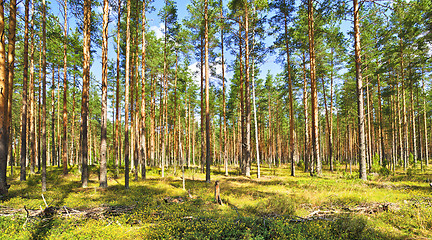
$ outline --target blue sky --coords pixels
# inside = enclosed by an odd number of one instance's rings
[[[162,22],[158,15],[159,11],[164,5],[164,1],[156,0],[151,4],[157,9],[151,13],[147,14],[147,20],[151,30],[155,31],[157,35],[162,36],[162,26],[163,28]],[[281,72],[281,68],[279,64],[275,63],[275,56],[269,55],[265,64],[258,66],[261,72],[260,77],[264,77],[266,73],[270,70],[273,75],[275,75],[280,72]],[[92,74],[99,82],[101,78],[101,52],[99,48],[97,53],[93,56],[95,60],[92,65],[91,70]],[[191,2],[188,0],[179,1],[177,5],[178,11],[178,17],[180,21],[188,16],[187,5]],[[116,29],[116,11],[115,9],[110,12],[110,19],[111,21],[109,27],[110,34],[108,35],[114,36]],[[109,40],[109,46],[108,58],[115,60],[116,58],[115,48],[116,46],[112,36]],[[233,57],[229,55],[228,51],[226,49],[226,64],[231,64]],[[266,43],[269,47],[273,40],[274,39],[270,37],[266,39]],[[228,80],[232,77],[232,73],[226,70],[226,76]],[[196,62],[192,62],[191,67],[192,72],[196,63]],[[98,11],[102,11],[101,7]],[[56,6],[57,4],[55,1],[54,3]],[[54,8],[59,7],[53,6]]]

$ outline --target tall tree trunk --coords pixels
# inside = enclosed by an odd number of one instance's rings
[[[76,85],[76,65],[74,65],[74,69],[73,82],[73,89],[72,96],[73,100],[72,107],[72,116],[71,137],[71,141],[72,139],[71,146],[71,160],[73,165],[79,164],[77,158],[78,154],[75,155],[75,113],[76,101],[75,97],[76,91],[75,93]]]
[[[88,108],[89,96],[90,74],[90,55],[91,23],[91,0],[84,0],[84,36],[83,43],[84,41],[83,50],[84,61],[83,64],[83,72],[82,107],[82,112],[81,110],[82,118],[82,141],[81,145],[82,163],[82,174],[81,179],[82,183],[82,187],[87,187],[89,175],[88,170],[88,146],[90,145],[88,142],[88,119],[89,112]]]
[[[406,112],[407,112],[406,107],[406,102],[405,91],[406,87],[405,83],[404,66],[404,57],[402,39],[400,39],[400,55],[401,59],[400,66],[400,74],[402,86],[401,92],[402,102],[402,111],[403,123],[402,121],[403,129],[403,161],[404,171],[406,170],[409,164],[408,161],[408,126]]]
[[[31,149],[30,156],[30,170],[31,174],[35,174],[36,156],[37,152],[36,151],[36,133],[35,135],[36,127],[35,102],[35,91],[34,87],[35,83],[34,81],[35,77],[34,72],[34,26],[33,28],[34,20],[34,4],[32,4],[31,15],[31,24],[30,22],[31,31],[30,35],[31,39],[30,48],[31,46],[30,55],[30,109],[29,113],[30,123],[30,145]]]
[[[116,81],[116,92],[115,115],[115,132],[114,147],[115,161],[114,159],[115,170],[114,174],[115,178],[117,178],[119,173],[119,163],[120,159],[119,159],[121,155],[119,153],[119,128],[120,108],[119,110],[120,98],[119,96],[120,92],[120,38],[120,32],[121,26],[120,28],[121,20],[121,1],[118,1],[117,24],[117,37],[116,42],[117,46],[116,48],[117,52]]]
[[[371,120],[372,117],[370,103],[370,99],[369,80],[367,76],[365,81],[366,87],[366,97],[367,123],[367,134],[366,138],[367,144],[367,152],[366,156],[368,169],[370,170],[371,169],[372,147],[372,139]],[[380,150],[380,155],[382,155],[382,153]],[[382,158],[382,156],[379,157]]]
[[[7,113],[8,99],[8,91],[7,72],[5,46],[5,37],[4,30],[5,32],[4,5],[4,1],[2,0],[0,3],[0,33],[2,33],[0,36],[0,92],[3,94],[0,94],[0,109],[3,114],[0,114],[0,195],[4,196],[8,194],[7,180],[6,176],[7,168],[7,153],[8,149],[7,138],[7,121],[8,121],[6,113]]]
[[[308,98],[307,86],[306,69],[306,54],[304,51],[303,53],[302,63],[303,67],[303,111],[305,120],[304,123],[304,128],[305,132],[304,139],[304,158],[305,172],[310,171],[311,176],[313,172],[313,165],[310,161],[310,140],[309,129]]]
[[[321,175],[322,169],[321,165],[321,161],[319,151],[319,126],[318,111],[317,88],[316,76],[315,63],[315,59],[314,36],[314,23],[313,2],[312,0],[308,0],[308,22],[309,44],[310,66],[311,88],[311,99],[312,105],[311,103],[312,119],[312,149],[314,161],[316,164],[316,171],[317,175]]]
[[[426,95],[425,89],[425,85],[423,75],[422,73],[422,91],[424,96],[423,97],[423,121],[424,139],[425,145],[424,149],[425,153],[425,165],[428,166],[428,162],[429,158],[428,151],[429,150],[428,145],[428,130],[427,123],[426,104],[426,98],[425,93]],[[423,68],[422,71],[423,73]]]
[[[101,123],[101,130],[100,163],[100,182],[99,187],[105,188],[108,186],[107,181],[107,83],[108,85],[107,78],[108,71],[107,66],[108,38],[108,27],[109,9],[109,5],[108,0],[104,0],[103,7],[103,18],[102,41],[102,92]]]
[[[153,74],[151,77],[151,107],[150,112],[151,110],[150,117],[150,160],[152,165],[154,166],[156,165],[155,160],[155,78]]]
[[[333,173],[334,167],[334,156],[333,137],[333,85],[334,71],[333,52],[333,47],[331,50],[332,58],[331,63],[332,69],[331,67],[330,86],[330,102],[329,117],[329,121],[328,125],[329,129],[328,143],[329,151],[330,171],[332,171]]]
[[[244,89],[245,87],[243,69],[244,71],[243,64],[243,55],[242,34],[240,19],[240,16],[239,18],[239,37],[238,41],[239,49],[239,56],[238,61],[239,59],[240,77],[240,85],[239,89],[240,93],[240,104],[241,126],[241,140],[240,147],[241,151],[238,152],[242,154],[240,154],[239,157],[240,161],[239,162],[242,174],[246,173],[245,159],[246,153],[246,123],[244,94],[245,90]]]
[[[294,120],[293,94],[291,74],[290,50],[289,46],[288,35],[288,18],[286,10],[284,13],[284,18],[285,42],[285,46],[287,65],[288,90],[289,98],[289,112],[290,116],[289,131],[289,139],[290,137],[289,144],[290,149],[289,152],[289,156],[291,163],[291,176],[295,176],[295,158],[294,160],[295,148],[294,138],[295,132],[295,118]],[[286,7],[286,0],[284,0],[284,4]]]
[[[414,87],[412,81],[411,84],[410,92],[411,110],[411,125],[412,137],[413,145],[412,152],[414,159],[414,164],[416,164],[417,160],[417,138],[415,118],[414,100],[413,87]]]
[[[15,40],[16,28],[16,0],[10,0],[9,20],[8,51],[7,60],[7,64],[8,92],[7,113],[7,127],[8,131],[7,136],[7,144],[9,148],[10,158],[10,162],[13,162],[12,144],[13,140],[12,140],[14,135],[11,134],[12,113],[13,91],[14,72],[15,66],[15,46],[16,38]]]
[[[141,56],[142,54],[141,81],[141,122],[140,137],[141,167],[141,174],[143,179],[146,179],[146,173],[147,157],[145,147],[146,149],[146,141],[145,137],[146,125],[146,110],[145,112],[146,104],[145,92],[146,78],[145,80],[146,74],[145,75],[146,68],[146,27],[146,1],[143,1],[142,16],[142,49]]]
[[[68,87],[67,72],[67,55],[68,35],[67,6],[67,0],[65,0],[64,3],[64,44],[63,51],[64,55],[63,78],[63,126],[62,149],[62,159],[63,171],[63,175],[67,175],[68,173],[67,150],[67,126],[68,120],[67,115],[67,91]]]
[[[22,118],[21,141],[21,145],[20,168],[20,181],[26,181],[26,164],[27,142],[27,110],[28,112],[27,103],[27,93],[28,71],[28,45],[29,11],[29,0],[25,0],[25,25],[24,40],[23,73],[23,84],[22,103],[23,109],[21,117]]]
[[[47,143],[46,120],[46,64],[47,66],[46,59],[46,5],[45,0],[42,0],[42,8],[43,13],[42,26],[42,67],[41,65],[42,71],[42,113],[42,157],[42,181],[41,179],[42,185],[42,192],[46,192],[46,171],[47,149]]]
[[[244,85],[245,94],[244,98],[245,104],[246,136],[245,134],[246,139],[245,158],[245,175],[250,178],[251,164],[251,127],[250,94],[250,72],[249,59],[250,55],[249,42],[249,10],[248,1],[244,1],[245,6],[245,16],[244,20],[245,28],[245,87]]]
[[[53,166],[57,163],[56,146],[57,145],[55,139],[56,134],[55,133],[55,90],[56,86],[55,79],[55,66],[53,62],[52,64],[52,70],[51,89],[51,111],[52,109],[51,120],[51,160],[50,158],[52,167]]]
[[[209,27],[208,12],[208,0],[205,0],[205,11],[204,15],[205,19],[205,33],[204,37],[205,41],[205,91],[206,97],[205,95],[206,108],[205,112],[206,116],[206,182],[209,183],[210,181],[210,166],[211,162],[210,147],[210,118],[209,107],[210,109],[209,102],[209,38],[208,33]]]
[[[221,27],[221,56],[222,78],[222,94],[223,120],[224,118],[223,127],[223,142],[222,149],[224,162],[225,176],[229,175],[228,169],[228,165],[227,146],[226,148],[227,142],[227,132],[226,111],[226,99],[225,93],[226,95],[225,82],[225,70],[224,49],[224,27],[222,22]],[[223,22],[223,3],[222,0],[220,0],[220,4],[221,8],[220,13],[220,18]]]
[[[358,116],[358,129],[359,135],[358,133],[359,158],[360,156],[359,163],[360,163],[359,176],[362,180],[367,180],[366,169],[366,157],[365,134],[365,120],[364,116],[363,93],[363,88],[361,68],[360,45],[359,15],[359,11],[358,0],[353,0],[354,10],[354,27],[355,49],[356,75],[357,89]]]
[[[124,142],[125,162],[125,188],[129,190],[129,86],[130,64],[130,24],[131,4],[131,0],[127,0],[127,12],[126,23],[127,27],[126,36],[126,51],[125,62],[126,60],[125,71],[125,138]]]
[[[382,108],[381,92],[380,75],[377,76],[378,88],[378,99],[379,117],[379,123],[378,128],[380,140],[381,150],[382,154],[382,158],[385,158],[385,147],[384,142],[383,127]],[[393,132],[393,127],[392,130]],[[394,146],[394,141],[393,144]]]
[[[205,120],[204,97],[204,88],[203,84],[204,80],[204,39],[202,35],[200,37],[201,44],[200,45],[200,63],[201,61],[200,68],[200,75],[201,73],[200,82],[200,112],[200,118],[201,122],[200,127],[200,134],[201,138],[200,145],[201,154],[200,158],[201,168],[201,172],[204,173],[204,163],[205,149],[204,144],[205,146],[204,129]]]

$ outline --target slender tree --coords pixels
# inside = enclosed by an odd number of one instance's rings
[[[42,157],[41,161],[42,169],[42,192],[46,192],[46,168],[47,152],[47,148],[46,117],[46,64],[47,66],[46,59],[46,4],[45,0],[42,0],[42,9],[43,13],[42,18],[42,60],[41,65],[42,71],[42,124],[41,122],[42,128],[42,140],[41,138],[42,144]]]
[[[131,1],[127,0],[127,6],[126,29],[127,27],[126,34],[126,63],[125,68],[126,66],[125,73],[125,138],[124,142],[125,162],[125,188],[129,190],[129,85],[130,63],[130,25],[131,5]]]
[[[107,86],[108,84],[107,79],[108,69],[107,63],[108,41],[108,27],[109,9],[109,5],[108,0],[104,0],[103,9],[103,18],[102,41],[102,108],[101,115],[102,113],[101,120],[101,139],[100,162],[100,187],[105,188],[108,186],[107,183]]]
[[[361,68],[360,45],[359,15],[359,9],[358,0],[353,0],[354,10],[354,28],[355,50],[355,59],[356,71],[357,93],[358,117],[358,137],[359,155],[360,159],[359,160],[360,166],[359,173],[360,173],[359,177],[363,180],[367,180],[366,169],[366,155],[365,132],[365,124],[363,96],[363,89]]]
[[[67,92],[68,88],[67,69],[67,57],[68,35],[68,17],[67,13],[68,11],[67,4],[67,0],[65,0],[63,4],[64,18],[64,32],[63,59],[63,113],[63,125],[62,148],[62,159],[63,171],[63,175],[67,175],[68,173],[67,150],[67,126],[68,120],[67,115],[68,117],[67,106]]]
[[[145,122],[146,114],[146,110],[145,112],[146,104],[145,92],[146,80],[146,42],[146,0],[144,0],[142,10],[142,50],[141,54],[142,60],[141,58],[142,63],[141,72],[141,119],[140,126],[141,124],[140,131],[140,142],[141,164],[142,178],[146,180],[146,170],[147,158],[145,149],[146,145],[145,133],[146,129],[146,120]]]
[[[115,176],[117,179],[117,177],[119,173],[119,161],[120,156],[119,151],[119,125],[120,111],[119,107],[120,101],[120,32],[121,26],[120,28],[121,20],[121,0],[118,0],[117,23],[117,37],[116,41],[117,47],[116,46],[117,54],[116,77],[116,91],[115,114],[115,130],[114,149],[115,159],[114,163],[115,167]]]
[[[29,0],[25,0],[25,16],[24,45],[23,68],[23,88],[22,101],[23,109],[21,117],[22,121],[21,136],[21,147],[20,170],[20,181],[26,181],[26,170],[27,136],[27,114],[28,110],[27,105],[27,93],[28,71],[28,52],[29,18]]]
[[[210,144],[210,116],[209,107],[210,109],[209,102],[209,35],[208,30],[209,30],[208,7],[208,0],[205,0],[205,7],[204,11],[205,21],[205,28],[204,26],[205,32],[204,36],[205,44],[205,95],[206,93],[205,99],[206,109],[205,107],[206,123],[206,182],[209,183],[210,181],[210,167],[211,163]]]

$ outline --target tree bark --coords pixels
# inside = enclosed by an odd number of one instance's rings
[[[120,101],[120,52],[120,32],[121,26],[120,28],[121,20],[121,1],[118,1],[117,22],[117,35],[116,44],[117,44],[116,48],[117,52],[116,81],[116,92],[115,115],[115,129],[114,150],[115,158],[114,162],[115,168],[114,177],[117,178],[119,173],[119,164],[120,160],[119,147],[119,125],[120,111],[119,107]]]
[[[290,146],[289,152],[289,156],[291,163],[291,176],[295,176],[295,158],[294,160],[295,146],[294,138],[295,132],[295,121],[294,117],[293,96],[292,81],[291,74],[291,70],[290,51],[288,37],[288,15],[286,11],[284,13],[284,19],[285,41],[285,46],[287,66],[288,71],[287,72],[288,83],[289,105],[289,112],[290,116],[289,123],[289,148]],[[286,0],[284,0],[284,4],[286,7]]]
[[[24,45],[23,68],[23,84],[22,103],[23,109],[21,117],[22,118],[21,139],[21,145],[20,168],[20,181],[26,181],[26,164],[27,142],[27,114],[28,110],[27,105],[27,93],[28,71],[28,48],[29,14],[29,0],[25,0],[25,16]]]
[[[32,4],[31,15],[30,31],[31,31],[30,35],[31,39],[30,48],[31,46],[30,53],[30,109],[29,113],[30,123],[30,148],[31,146],[30,159],[31,164],[30,167],[30,173],[33,174],[35,173],[36,157],[37,152],[36,149],[36,126],[35,103],[35,93],[34,84],[35,86],[34,78],[35,80],[34,71],[34,19],[34,4]]]
[[[3,113],[7,113],[8,99],[8,91],[7,72],[5,46],[5,35],[1,34],[0,37],[0,92],[3,94],[0,94],[0,109],[3,114],[0,114],[0,195],[4,196],[8,194],[7,180],[6,176],[7,166],[7,153],[8,149],[7,138],[7,115]],[[4,9],[4,1],[2,0],[0,3],[0,34],[5,32]]]
[[[205,97],[206,107],[205,111],[206,119],[206,182],[209,183],[210,181],[210,166],[211,162],[210,147],[210,128],[209,97],[209,39],[208,32],[209,28],[208,11],[208,0],[205,0],[205,14],[204,12],[205,20],[205,33],[204,37],[205,41],[205,92],[206,96]]]
[[[64,3],[64,44],[63,49],[64,57],[64,64],[63,68],[64,72],[63,77],[63,126],[62,149],[62,159],[63,171],[63,175],[67,175],[68,173],[67,150],[67,125],[68,121],[67,114],[68,116],[67,109],[67,91],[68,87],[67,72],[67,54],[68,36],[68,32],[67,9],[67,0],[65,0]]]
[[[428,151],[429,150],[428,145],[428,131],[427,122],[426,103],[426,98],[425,93],[426,95],[425,89],[425,85],[423,75],[422,78],[422,91],[424,96],[423,97],[423,121],[424,139],[425,145],[424,149],[425,155],[425,165],[428,166],[428,162],[429,158]]]
[[[42,0],[43,8],[42,32],[42,69],[42,89],[43,87],[42,94],[42,192],[46,192],[46,171],[47,151],[47,143],[46,120],[46,64],[47,66],[46,59],[46,5],[45,0]]]
[[[107,83],[108,85],[107,78],[108,71],[107,66],[108,38],[108,27],[109,9],[108,0],[104,0],[103,5],[103,13],[102,46],[102,92],[101,125],[101,130],[100,163],[100,180],[99,187],[105,188],[108,186],[107,181]]]
[[[355,49],[356,75],[357,89],[357,94],[358,116],[358,124],[359,158],[360,156],[359,163],[360,164],[359,175],[360,179],[367,180],[366,169],[366,157],[365,134],[365,120],[364,116],[363,95],[363,88],[361,68],[360,45],[359,15],[359,11],[358,0],[353,0],[354,10],[354,27]]]
[[[313,4],[312,0],[308,0],[308,22],[309,44],[310,66],[311,88],[311,99],[312,105],[311,103],[312,119],[312,149],[314,161],[316,165],[316,174],[321,176],[322,169],[321,165],[321,161],[319,151],[319,126],[318,111],[317,88],[315,64],[315,58],[314,35],[314,21]],[[313,169],[312,165],[310,169]]]
[[[141,120],[140,139],[141,145],[140,143],[141,159],[141,174],[143,179],[146,179],[146,173],[147,157],[145,147],[146,149],[146,140],[145,136],[146,126],[146,110],[145,112],[146,104],[145,98],[146,70],[146,25],[146,1],[143,1],[142,16],[142,50],[141,54],[142,56],[141,79]]]
[[[82,175],[81,177],[82,187],[87,187],[89,175],[88,170],[88,146],[90,145],[88,141],[88,119],[89,112],[88,108],[89,96],[90,74],[90,55],[91,23],[91,0],[84,0],[84,39],[83,54],[84,58],[83,67],[82,107],[82,141],[81,145],[82,163]]]
[[[126,60],[125,71],[125,138],[124,142],[125,162],[125,188],[129,190],[129,85],[130,63],[130,27],[131,1],[127,0],[127,11],[126,24],[127,28],[126,35],[126,51],[125,62]]]

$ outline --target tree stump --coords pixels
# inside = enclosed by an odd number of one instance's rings
[[[223,203],[220,196],[220,188],[219,181],[215,181],[215,200],[218,204],[223,205]]]

